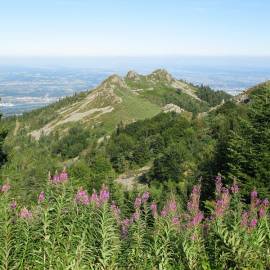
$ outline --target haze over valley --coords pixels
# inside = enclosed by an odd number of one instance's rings
[[[72,95],[77,92],[88,90],[93,88],[110,75],[117,74],[124,76],[130,70],[135,70],[140,73],[145,74],[161,67],[165,68],[175,77],[196,84],[205,84],[216,90],[223,90],[234,95],[245,89],[270,78],[270,59],[265,58],[233,57],[180,57],[175,56],[166,58],[156,57],[134,57],[96,58],[54,59],[14,60],[9,61],[9,66],[7,60],[2,61],[2,65],[0,65],[0,84],[1,110],[5,116],[9,115],[18,114],[44,106],[56,101],[61,98]]]

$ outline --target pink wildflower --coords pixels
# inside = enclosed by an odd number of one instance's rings
[[[60,182],[64,182],[68,180],[68,173],[66,171],[62,171],[59,175],[59,180]]]
[[[231,187],[231,191],[233,194],[237,194],[239,191],[239,187],[235,182]]]
[[[179,225],[180,223],[179,217],[175,216],[172,218],[172,224],[175,225]]]
[[[168,209],[165,207],[164,207],[161,212],[160,214],[162,217],[166,217],[168,214]]]
[[[52,178],[52,183],[55,184],[59,184],[60,182],[60,178],[58,174],[55,174]]]
[[[140,211],[136,210],[135,214],[134,212],[131,218],[131,221],[138,221],[140,218]]]
[[[111,207],[110,207],[113,214],[118,224],[119,222],[120,224],[120,215],[121,211],[119,207],[114,203],[116,202],[112,202]]]
[[[199,185],[195,185],[193,188],[192,192],[190,196],[190,199],[187,205],[187,207],[190,213],[195,214],[199,211],[199,207],[200,197],[201,186]]]
[[[3,185],[0,190],[1,192],[5,193],[9,191],[11,187],[10,184],[7,183],[3,184]]]
[[[199,239],[198,236],[198,234],[197,236],[194,232],[191,237],[192,242],[193,241],[197,241]]]
[[[203,213],[199,210],[200,196],[201,188],[201,184],[194,186],[192,192],[190,196],[190,199],[187,205],[188,211],[189,212],[187,216],[187,217],[190,221],[189,220],[189,225],[194,226],[198,225],[202,220],[204,216],[203,217]]]
[[[229,194],[229,190],[227,188],[223,187],[222,186],[221,192],[222,190],[222,194]]]
[[[222,188],[221,199],[217,200],[215,206],[215,215],[216,217],[220,217],[224,215],[225,211],[229,208],[230,200],[229,190],[225,188]]]
[[[220,195],[222,187],[222,179],[220,175],[216,177],[215,185],[216,187],[216,195]]]
[[[90,203],[90,199],[86,191],[84,190],[82,189],[84,188],[80,188],[77,193],[75,197],[75,199],[78,204],[87,205]]]
[[[90,197],[90,202],[93,203],[97,205],[99,205],[99,198],[95,190]]]
[[[225,192],[227,193],[222,193],[222,199],[226,208],[230,207],[229,206],[230,200],[230,196],[229,192]]]
[[[258,211],[255,209],[259,206],[260,202],[260,199],[256,196],[258,196],[258,194],[256,190],[253,190],[250,194],[251,201],[250,203],[250,207],[252,212],[255,211],[253,212]]]
[[[127,218],[122,221],[121,232],[123,237],[126,237],[128,233],[128,229],[130,225],[131,224],[129,219]]]
[[[24,219],[28,219],[32,218],[32,212],[25,207],[21,209],[20,214],[19,213],[20,218]]]
[[[168,207],[169,211],[172,212],[176,212],[177,210],[177,205],[175,200],[171,200],[170,202],[169,200]]]
[[[60,174],[56,171],[54,176],[52,177],[51,178],[51,182],[54,184],[58,184],[66,182],[68,179],[68,172],[67,174],[66,169],[64,169]],[[50,173],[49,176],[50,178]]]
[[[142,201],[141,197],[136,197],[134,204],[135,209],[137,209],[141,207]]]
[[[266,209],[263,207],[262,206],[259,210],[259,217],[262,218],[266,215]]]
[[[251,193],[251,199],[256,199],[258,194],[256,190],[254,189]]]
[[[261,204],[261,200],[257,198],[255,201],[255,206],[257,207]]]
[[[217,200],[215,204],[215,216],[219,217],[223,215],[224,211],[223,202],[223,200]]]
[[[108,200],[110,196],[110,194],[107,187],[104,185],[103,184],[101,191],[100,189],[99,200],[100,204],[102,204],[108,201]]]
[[[249,214],[246,210],[242,215],[241,225],[244,227],[246,227],[248,224]]]
[[[16,209],[17,205],[17,202],[14,200],[13,200],[10,205],[11,210],[12,209]]]
[[[131,224],[130,220],[127,218],[123,220],[122,223],[123,225],[128,226]]]
[[[156,218],[158,216],[157,205],[155,202],[153,202],[150,207],[152,212],[153,217]]]
[[[38,203],[42,203],[45,199],[45,194],[43,191],[39,194],[38,199]]]
[[[198,212],[193,218],[191,222],[192,227],[193,226],[196,226],[201,223],[202,219],[203,221],[204,216],[202,212]]]
[[[266,207],[270,206],[269,205],[269,200],[267,198],[262,201],[262,205],[264,205]]]
[[[258,222],[256,218],[255,218],[253,219],[252,219],[249,225],[250,228],[253,229],[256,227],[257,223]]]
[[[262,218],[266,215],[266,211],[269,205],[269,203],[268,199],[264,199],[261,203],[259,207],[259,217]]]
[[[103,185],[99,193],[99,195],[98,195],[95,190],[91,196],[90,195],[89,202],[93,203],[97,206],[99,207],[105,203],[109,200],[110,194],[108,188],[104,185]]]
[[[147,202],[150,196],[150,193],[148,192],[144,192],[141,198],[142,199],[142,203],[143,203]]]

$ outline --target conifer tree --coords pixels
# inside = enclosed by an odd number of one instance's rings
[[[256,187],[263,195],[270,195],[270,92],[268,88],[263,87],[254,93],[254,94],[251,98],[251,102],[248,120],[242,119],[239,131],[233,133],[230,140],[228,148],[229,168],[230,176],[239,179],[246,191],[251,188]]]
[[[2,123],[1,118],[2,120],[2,115],[0,112],[0,166],[2,166],[6,160],[7,157],[5,152],[3,150],[3,144],[5,139],[7,135],[7,131],[2,127]]]

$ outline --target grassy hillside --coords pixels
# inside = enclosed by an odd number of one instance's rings
[[[29,133],[38,140],[42,134],[47,135],[57,130],[69,128],[74,122],[81,123],[86,127],[92,127],[93,125],[104,126],[106,132],[112,132],[120,121],[127,123],[142,119],[151,117],[160,112],[165,105],[170,104],[176,105],[188,112],[196,113],[209,110],[211,102],[199,98],[200,88],[185,82],[176,80],[164,70],[158,70],[147,76],[139,75],[131,72],[124,78],[114,75],[110,77],[95,89],[66,98],[46,107],[25,114],[17,119],[20,124],[19,129]],[[218,94],[211,90],[209,90],[217,99],[221,101]],[[230,99],[229,95],[224,99]]]
[[[111,181],[116,174],[106,149],[107,140],[120,126],[124,127],[139,120],[150,119],[166,110],[175,110],[180,118],[184,117],[191,129],[195,129],[192,114],[194,118],[198,112],[204,112],[210,110],[210,99],[200,94],[200,88],[183,81],[174,79],[171,75],[164,70],[157,70],[152,73],[144,76],[131,71],[123,78],[113,74],[94,89],[61,100],[46,107],[25,114],[21,116],[5,119],[4,125],[10,130],[5,143],[5,149],[9,157],[8,161],[1,171],[3,178],[15,183],[18,188],[16,192],[21,194],[23,198],[32,197],[32,190],[39,190],[44,186],[48,171],[52,171],[67,166],[72,168],[72,173],[78,177],[82,176],[93,187],[98,184],[100,180]],[[209,90],[216,101],[221,101],[220,95],[215,95],[215,91]],[[128,163],[123,168],[130,169]],[[148,163],[154,159],[146,159]],[[139,148],[134,153],[141,152]],[[31,193],[27,190],[30,185]],[[117,159],[122,159],[121,154]],[[226,96],[227,100],[231,96]]]
[[[152,103],[145,99],[132,93],[130,89],[115,89],[115,94],[121,98],[122,102],[116,105],[114,110],[109,114],[102,116],[101,121],[103,122],[102,127],[109,133],[111,133],[121,121],[125,123],[129,123],[135,121],[147,118],[150,118],[162,111],[161,110],[160,106],[156,105],[157,104]]]

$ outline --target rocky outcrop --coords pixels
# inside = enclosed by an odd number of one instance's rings
[[[248,103],[250,99],[248,94],[244,92],[234,97],[234,100],[238,103]]]
[[[171,87],[178,89],[188,95],[199,101],[201,101],[201,100],[196,94],[192,88],[189,84],[184,82],[184,81],[177,80],[169,73],[164,69],[158,69],[149,75],[145,77],[147,77],[153,81],[155,83],[162,83],[166,84]]]
[[[112,75],[102,82],[100,86],[97,88],[102,89],[109,89],[122,88],[126,88],[128,87],[124,80],[119,76],[114,74],[115,75]]]
[[[268,89],[269,91],[270,87],[270,80],[269,80],[262,83],[256,85],[244,91],[238,95],[233,98],[237,103],[248,103],[250,101],[251,97],[252,94],[258,90],[263,89],[261,88]]]
[[[136,72],[131,70],[131,71],[128,72],[126,76],[126,79],[131,80],[139,81],[138,80],[140,79],[140,75]]]
[[[183,109],[178,106],[174,104],[173,104],[169,103],[171,104],[167,104],[162,108],[163,112],[167,113],[168,112],[173,112],[180,113],[184,112],[184,109]]]
[[[171,83],[173,80],[173,78],[171,74],[169,73],[164,69],[157,69],[148,76],[149,78],[154,80],[163,81],[169,83]]]
[[[53,120],[47,124],[41,129],[32,131],[30,134],[34,139],[39,140],[42,135],[48,135],[58,127],[67,123],[71,122],[75,122],[96,119],[100,117],[104,114],[112,112],[114,109],[114,105],[122,102],[122,98],[115,94],[115,89],[123,88],[127,88],[127,85],[121,77],[116,75],[112,75],[104,81],[96,88],[87,95],[84,99],[79,102],[67,106],[62,108],[61,110],[57,111],[59,117],[57,119]]]

